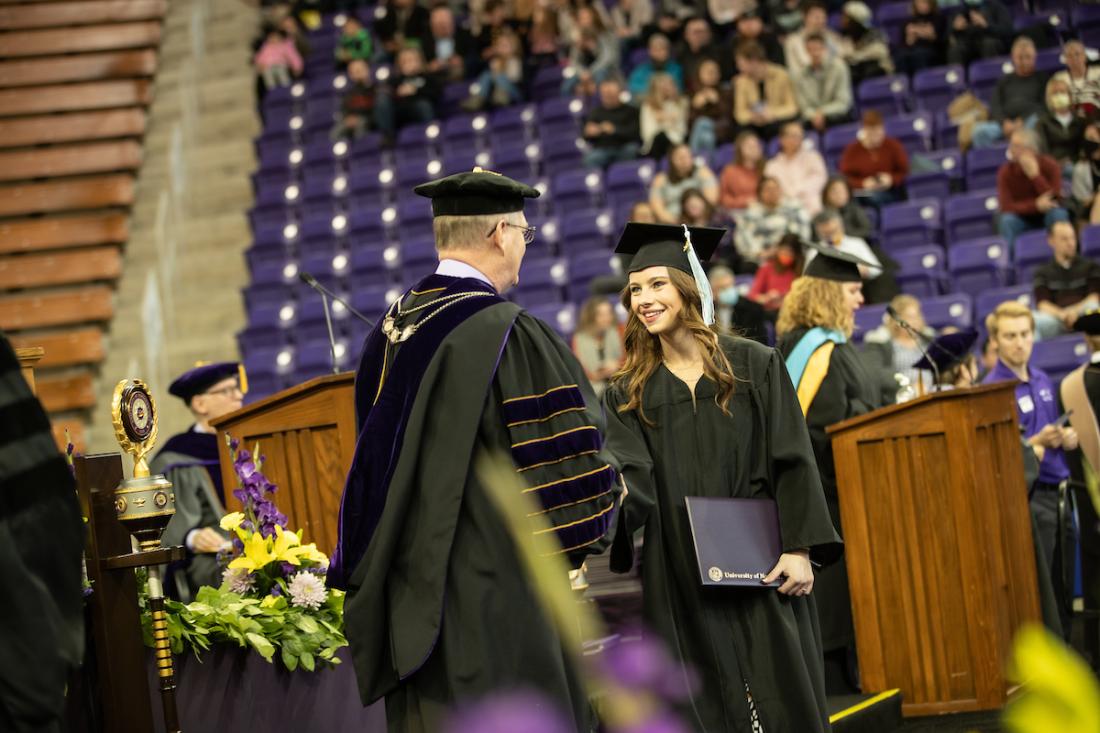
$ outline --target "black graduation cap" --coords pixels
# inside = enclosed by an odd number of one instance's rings
[[[523,210],[525,199],[539,197],[541,193],[537,189],[498,173],[476,167],[470,172],[463,172],[416,186],[414,193],[432,199],[433,216],[454,215],[458,216],[503,214]]]
[[[616,254],[633,255],[626,273],[639,271],[654,266],[666,266],[678,269],[690,275],[694,274],[686,246],[684,226],[628,222],[620,236],[615,250]],[[691,242],[700,263],[708,261],[726,233],[726,229],[706,227],[688,227],[691,237]]]
[[[913,365],[913,369],[932,370],[932,366],[929,359],[935,362],[936,367],[941,373],[952,368],[966,359],[978,338],[978,333],[975,329],[970,328],[940,335],[933,339],[926,349],[928,357],[923,356]]]
[[[244,371],[243,366],[237,362],[220,362],[218,363],[200,363],[193,368],[185,372],[174,380],[169,387],[169,393],[181,399],[188,405],[194,396],[204,392],[212,386],[223,380],[232,377],[239,377],[242,392],[247,392],[247,382]]]
[[[803,275],[838,282],[862,282],[863,278],[859,270],[860,266],[875,268],[874,264],[830,246],[805,241],[804,245],[818,254],[804,267]]]
[[[1088,311],[1078,316],[1074,323],[1073,330],[1092,336],[1100,336],[1100,309]]]

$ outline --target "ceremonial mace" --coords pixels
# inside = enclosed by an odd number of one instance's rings
[[[116,438],[123,450],[134,458],[133,478],[121,480],[114,493],[118,519],[138,542],[138,552],[114,560],[126,560],[125,564],[134,567],[146,567],[148,575],[148,597],[165,726],[167,733],[180,733],[175,695],[176,686],[164,604],[163,579],[160,564],[165,562],[166,554],[161,545],[161,536],[175,511],[175,498],[171,483],[162,475],[151,475],[146,459],[153,447],[157,434],[157,420],[155,404],[151,393],[142,379],[120,380],[114,391],[112,401],[112,416]]]

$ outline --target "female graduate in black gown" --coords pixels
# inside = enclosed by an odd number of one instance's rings
[[[710,295],[693,249],[685,250],[684,230],[678,226],[628,224],[617,251],[634,255],[623,301],[630,313],[626,333],[626,362],[604,395],[608,447],[619,462],[628,491],[612,553],[612,569],[623,572],[633,563],[633,530],[644,529],[642,576],[646,627],[660,636],[698,684],[682,715],[699,731],[750,731],[814,733],[828,730],[820,640],[814,603],[812,561],[829,562],[840,552],[839,540],[829,519],[802,413],[779,354],[750,340],[718,334],[711,326]],[[766,581],[782,578],[781,587],[742,588],[702,587],[684,501],[687,496],[769,498],[776,500],[784,553]],[[704,259],[716,248],[724,230],[690,229]]]
[[[803,277],[795,281],[781,308],[777,322],[778,350],[784,357],[806,421],[830,515],[837,532],[841,530],[836,474],[830,438],[826,432],[828,426],[879,407],[880,395],[859,354],[849,341],[854,325],[854,313],[862,303],[862,280],[857,259],[831,248],[823,249],[807,266]],[[816,587],[817,603],[830,692],[855,691],[857,681],[854,666],[854,632],[846,566],[843,559],[818,573]]]

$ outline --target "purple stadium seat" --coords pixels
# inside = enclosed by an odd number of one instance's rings
[[[1021,284],[1015,286],[990,289],[977,295],[975,301],[975,309],[976,325],[983,329],[986,316],[993,312],[999,304],[1009,301],[1016,301],[1030,308],[1033,307],[1032,298],[1032,289],[1030,284]]]
[[[440,177],[443,173],[443,164],[441,160],[429,157],[420,160],[417,153],[418,160],[399,160],[396,169],[397,186],[399,190],[406,190],[421,183]]]
[[[1050,75],[1063,69],[1064,65],[1061,48],[1057,47],[1038,51],[1036,59],[1036,70],[1041,73]]]
[[[965,69],[959,65],[953,65],[924,69],[915,73],[913,77],[912,88],[916,108],[925,110],[934,111],[945,109],[950,101],[967,90]]]
[[[533,100],[540,101],[560,96],[564,71],[557,66],[542,67],[536,74],[531,84],[531,95]]]
[[[995,190],[986,190],[953,196],[945,203],[944,214],[946,239],[949,245],[954,242],[972,238],[993,236],[995,232],[994,217],[998,210],[997,194]]]
[[[616,256],[609,251],[589,251],[591,252],[574,254],[570,259],[568,288],[570,300],[574,302],[580,302],[587,298],[589,291],[588,287],[591,280],[596,277],[617,274],[618,270],[618,261]]]
[[[861,342],[866,333],[882,326],[887,304],[878,304],[876,305],[866,305],[857,310],[855,314],[855,330],[852,336]]]
[[[251,383],[254,375],[276,376],[288,372],[293,362],[293,350],[287,347],[268,347],[252,349],[245,356],[245,367]]]
[[[329,205],[322,205],[319,201],[316,206],[308,208],[299,226],[301,240],[310,242],[331,240],[346,231],[348,222],[347,217],[339,213]]]
[[[1088,225],[1081,230],[1079,244],[1080,253],[1085,256],[1094,259],[1100,259],[1100,225]]]
[[[1017,236],[1014,245],[1014,262],[1017,274],[1017,282],[1024,284],[1031,284],[1035,269],[1052,258],[1052,252],[1047,240],[1046,230],[1041,230],[1027,231]]]
[[[565,171],[554,177],[551,189],[553,193],[556,207],[560,215],[574,210],[600,206],[604,184],[602,171],[589,171],[582,168]]]
[[[906,22],[911,16],[911,3],[903,0],[895,2],[887,2],[879,4],[875,13],[875,24],[885,32],[892,46],[898,46],[901,42],[902,30]]]
[[[349,187],[348,176],[341,174],[335,174],[331,168],[314,168],[305,170],[303,177],[302,190],[302,201],[307,202],[323,202],[342,199],[349,194]]]
[[[838,159],[847,145],[854,141],[860,128],[860,123],[850,123],[837,125],[826,130],[823,136],[821,149],[823,156],[830,160]]]
[[[241,353],[245,354],[264,349],[274,349],[279,350],[287,346],[287,334],[279,328],[257,327],[250,326],[237,333],[236,338]],[[248,377],[250,384],[250,393],[254,375],[249,372]]]
[[[560,235],[559,246],[563,254],[580,253],[592,251],[610,251],[610,238],[614,231],[614,221],[611,212],[592,209],[566,210],[560,216]]]
[[[948,251],[948,265],[956,290],[971,293],[978,293],[991,288],[1002,287],[1011,284],[1011,264],[1008,245],[999,238],[981,238],[953,243]]]
[[[1068,15],[1063,8],[1053,9],[1032,14],[1020,13],[1014,16],[1014,29],[1018,31],[1024,30],[1030,27],[1044,24],[1049,25],[1056,35],[1068,25]]]
[[[936,199],[918,199],[885,206],[880,211],[880,228],[882,244],[892,252],[933,242],[940,241],[943,226],[940,201]]]
[[[564,337],[571,335],[575,329],[576,309],[572,304],[549,304],[532,307],[528,312],[533,316],[545,322],[558,333]]]
[[[928,198],[943,199],[949,197],[951,190],[951,178],[944,172],[931,171],[927,172],[910,174],[905,181],[905,188],[910,198]]]
[[[917,112],[910,114],[897,115],[885,118],[884,123],[885,131],[887,135],[898,139],[903,144],[910,155],[920,151],[928,151],[933,149],[934,118],[930,112]]]
[[[537,118],[540,125],[545,123],[564,120],[579,123],[587,115],[588,107],[585,100],[579,98],[555,97],[541,102],[537,105]]]
[[[909,248],[899,251],[891,252],[891,256],[898,264],[896,278],[903,291],[921,298],[940,295],[944,284],[948,280],[945,264],[945,257],[942,248],[937,245],[932,244]]]
[[[269,221],[261,221],[253,226],[254,235],[253,240],[258,246],[267,245],[273,245],[282,246],[295,238],[298,233],[297,225],[280,218]]]
[[[997,175],[1000,168],[1006,161],[1007,143],[991,147],[971,149],[966,155],[966,178],[968,190],[976,190],[996,187]]]
[[[479,88],[476,82],[473,83],[462,81],[446,84],[437,107],[437,115],[444,118],[448,118],[461,112],[463,102],[476,92]]]
[[[649,186],[656,172],[656,168],[652,160],[646,159],[631,160],[612,164],[607,170],[605,180],[606,192],[609,199],[616,206],[647,200]]]
[[[400,260],[403,269],[412,265],[420,266],[426,263],[433,263],[438,259],[433,236],[417,238],[403,239],[400,245]]]
[[[459,114],[451,117],[444,122],[442,131],[443,139],[443,150],[460,146],[472,146],[479,143],[489,134],[489,117],[485,114]]]
[[[1031,364],[1047,372],[1057,384],[1064,376],[1075,369],[1088,360],[1090,351],[1082,335],[1078,334],[1072,334],[1035,342],[1033,347]]]
[[[559,138],[548,141],[544,140],[543,161],[547,174],[552,177],[558,174],[577,169],[582,166],[583,151],[581,142],[576,138]]]
[[[540,256],[525,260],[520,271],[520,287],[527,288],[543,288],[550,287],[559,288],[567,284],[569,278],[568,267],[568,261],[564,259],[544,256]]]
[[[369,159],[376,160],[380,158],[382,149],[383,139],[380,133],[374,132],[369,132],[350,142],[351,156],[357,160],[364,159]]]
[[[971,297],[965,293],[954,293],[948,295],[924,299],[922,303],[922,310],[927,324],[934,328],[939,329],[949,326],[960,328],[966,328],[971,326],[973,309]]]
[[[867,79],[859,84],[856,96],[859,109],[863,111],[870,109],[876,109],[886,116],[906,113],[910,107],[909,78],[904,75],[892,75]]]
[[[392,271],[399,269],[401,263],[400,252],[400,247],[394,245],[386,246],[381,243],[369,244],[365,242],[351,249],[349,264],[352,282],[356,285],[371,284],[377,285],[389,282]]]
[[[356,160],[349,167],[348,184],[353,196],[357,196],[361,194],[374,194],[373,198],[380,201],[383,192],[391,190],[396,182],[396,176],[393,170],[380,164]]]
[[[400,289],[392,286],[371,286],[373,287],[357,288],[352,291],[350,302],[353,307],[368,317],[372,318],[383,313],[393,301],[403,293]]]
[[[396,210],[392,207],[383,207],[379,205],[356,205],[351,207],[348,217],[348,231],[353,236],[379,236],[384,232],[386,227],[395,223],[396,219]]]
[[[299,199],[301,191],[296,181],[279,178],[261,178],[256,181],[255,208],[276,207]]]
[[[970,64],[968,71],[969,88],[974,94],[987,103],[991,98],[993,90],[997,83],[1003,76],[1013,73],[1014,68],[1008,56],[975,61]]]
[[[536,106],[532,104],[506,107],[493,111],[490,118],[490,129],[494,138],[498,136],[515,140],[528,140],[536,118]]]
[[[728,143],[720,146],[710,153],[708,160],[708,165],[712,171],[719,172],[728,164],[732,162],[735,154],[734,144]]]

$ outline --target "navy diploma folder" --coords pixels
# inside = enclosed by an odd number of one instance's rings
[[[770,499],[699,497],[686,497],[685,501],[702,585],[707,586],[761,587],[763,578],[775,567],[782,553],[782,548],[776,502]],[[770,585],[778,587],[781,583],[781,578]]]

